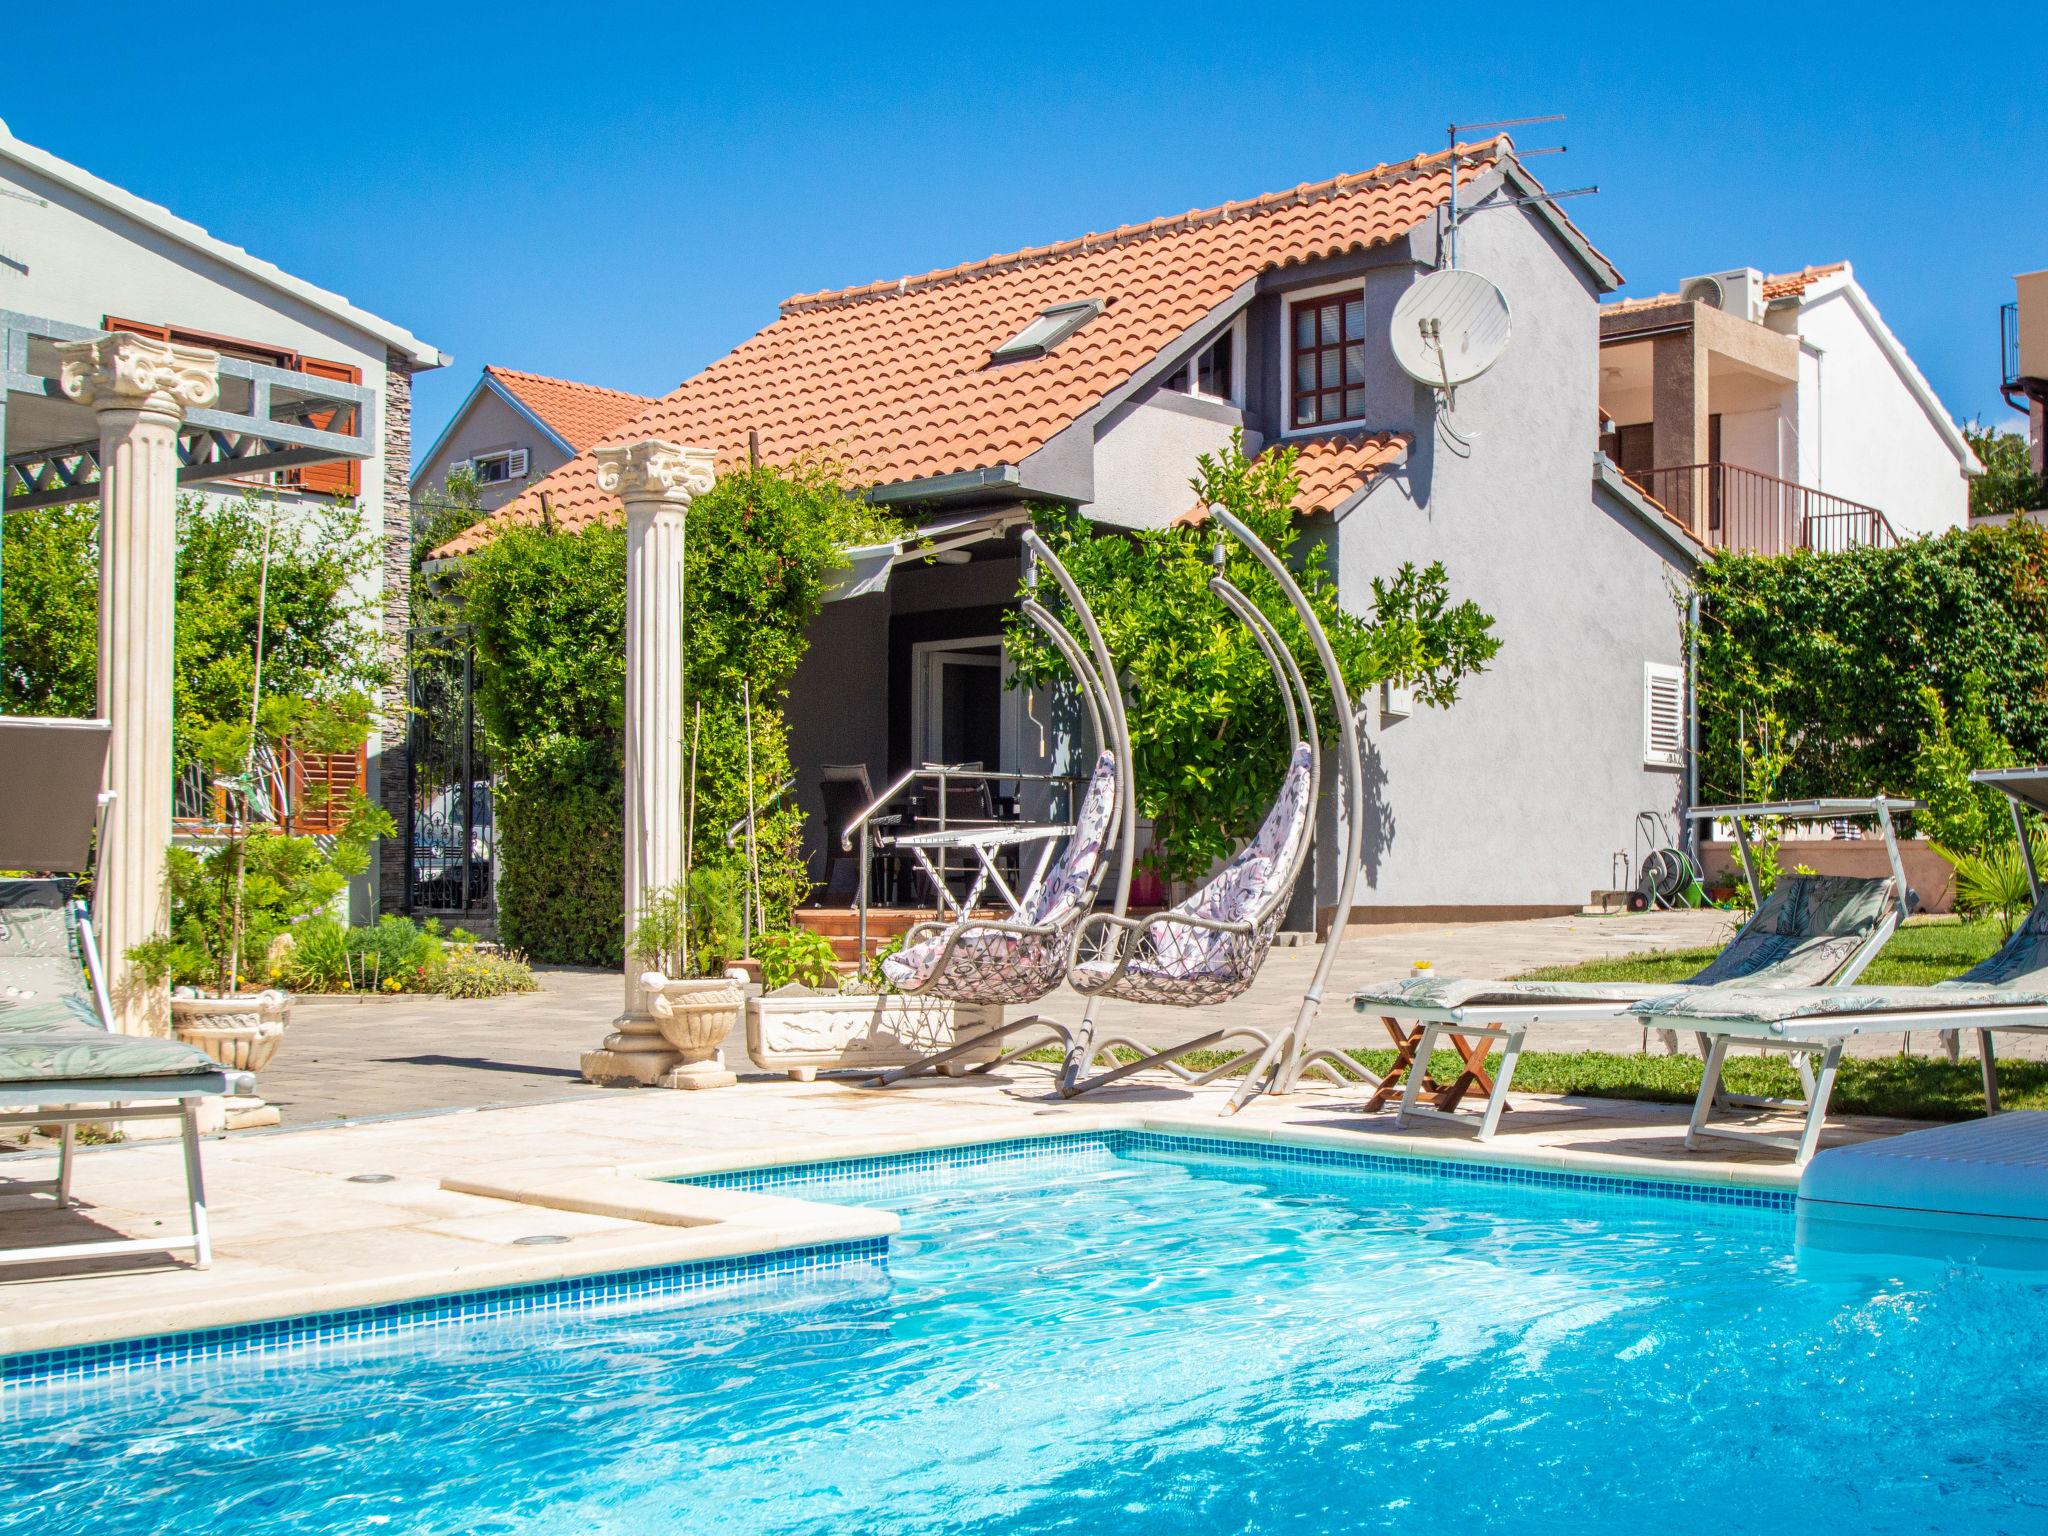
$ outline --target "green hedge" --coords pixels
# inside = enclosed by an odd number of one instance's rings
[[[1771,753],[1784,755],[1774,788],[1783,797],[1908,791],[1915,783],[1914,752],[1931,721],[1921,688],[1931,688],[1951,711],[1967,707],[1972,673],[1984,680],[1984,711],[2019,762],[2048,761],[2048,533],[2028,522],[1954,532],[1889,548],[1781,556],[1717,555],[1700,572],[1699,697],[1703,739],[1701,785],[1703,801],[1733,800],[1744,787],[1756,792],[1757,721],[1776,720]],[[1752,744],[1746,787],[1741,744],[1745,730]]]

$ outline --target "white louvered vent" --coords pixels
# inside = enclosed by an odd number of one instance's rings
[[[1678,767],[1682,765],[1685,733],[1684,704],[1684,675],[1680,667],[1646,662],[1644,669],[1643,712],[1645,765],[1652,767]]]

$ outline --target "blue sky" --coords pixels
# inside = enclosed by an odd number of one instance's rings
[[[1551,186],[1600,185],[1570,209],[1640,293],[1670,287],[1680,276],[1746,264],[1779,271],[1845,257],[1954,413],[2019,425],[1997,396],[1996,312],[2016,272],[2048,265],[2048,6],[1838,13],[1685,7],[1668,20],[1592,6],[1555,20],[1544,7],[983,7],[543,5],[279,7],[253,3],[132,6],[10,6],[6,51],[16,59],[78,59],[77,68],[9,69],[0,112],[17,133],[421,334],[456,360],[418,383],[416,443],[432,437],[487,362],[659,394],[768,322],[787,294],[899,275],[1310,180],[1441,146],[1444,122],[1565,111],[1563,127],[1525,130],[1524,145],[1566,142],[1571,152],[1532,164]]]

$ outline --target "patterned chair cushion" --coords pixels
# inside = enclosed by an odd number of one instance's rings
[[[0,1013],[0,1087],[59,1081],[169,1077],[218,1074],[222,1068],[197,1048],[172,1040],[115,1034],[100,1027],[91,1004],[73,997],[17,1005]]]
[[[1226,1000],[1250,985],[1269,945],[1280,914],[1276,910],[1251,934],[1222,932],[1154,920],[1129,941],[1134,947],[1130,961],[1107,989],[1108,995],[1149,1002],[1207,1005]],[[1296,748],[1277,798],[1257,834],[1194,894],[1171,910],[1176,913],[1227,923],[1245,923],[1266,904],[1276,885],[1293,867],[1309,828],[1312,749],[1304,743]],[[1099,956],[1074,968],[1075,984],[1085,991],[1097,991],[1115,969],[1116,955]]]
[[[965,919],[883,960],[884,979],[903,992],[919,992],[956,1001],[1003,1003],[1033,1001],[1048,994],[1062,980],[1072,930],[1092,903],[1120,793],[1119,774],[1113,753],[1099,754],[1070,839],[1058,858],[1023,895],[1018,922],[1047,930],[1030,936],[1001,932]],[[948,954],[947,940],[960,934]]]

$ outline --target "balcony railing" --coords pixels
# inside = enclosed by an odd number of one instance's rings
[[[1890,546],[1899,542],[1883,511],[1739,465],[1708,463],[1649,470],[1631,477],[1654,499],[1687,526],[1710,548],[1770,555],[1799,550],[1834,552],[1857,547]]]

